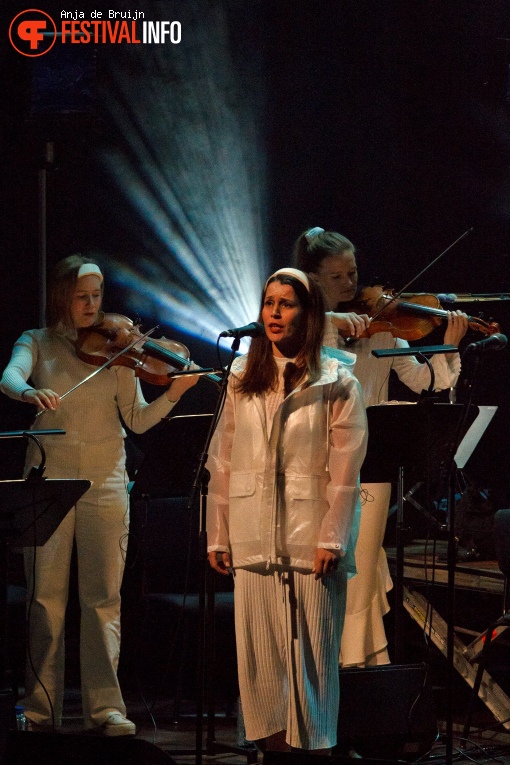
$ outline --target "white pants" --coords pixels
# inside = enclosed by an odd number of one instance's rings
[[[312,574],[272,568],[268,570],[237,569],[235,577],[235,622],[240,692],[247,739],[254,741],[285,730],[287,743],[294,747],[309,749],[329,748],[336,745],[339,697],[338,656],[345,604],[346,576],[342,571],[317,582]]]
[[[22,703],[28,718],[37,723],[51,724],[53,707],[55,725],[61,725],[64,687],[64,632],[71,556],[74,538],[77,546],[79,596],[81,611],[80,640],[80,660],[83,710],[86,727],[101,725],[110,711],[126,712],[116,674],[120,647],[120,593],[128,528],[128,508],[124,468],[125,460],[123,443],[116,440],[105,444],[83,445],[71,449],[55,448],[48,450],[48,478],[86,478],[93,481],[93,485],[69,512],[49,540],[42,547],[25,549],[25,565],[29,603],[33,591],[28,634],[29,648],[26,677],[26,696]]]
[[[347,589],[347,601],[340,656],[341,666],[365,666],[389,663],[386,634],[384,629],[383,616],[390,610],[386,594],[392,586],[386,554],[382,546],[386,525],[392,484],[387,484],[363,484],[362,489],[367,499],[362,503],[360,529],[355,554],[357,574],[348,580]]]

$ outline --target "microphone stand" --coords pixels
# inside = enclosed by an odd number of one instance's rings
[[[204,691],[206,687],[206,674],[205,657],[207,649],[206,640],[209,636],[207,626],[211,626],[213,621],[213,604],[211,591],[207,589],[208,575],[207,536],[206,528],[208,487],[210,474],[206,467],[209,447],[223,408],[227,392],[228,380],[232,364],[240,345],[240,336],[233,339],[230,356],[228,363],[222,372],[222,379],[220,385],[220,391],[204,446],[199,461],[188,504],[188,511],[192,510],[199,491],[201,496],[199,532],[199,632],[197,670],[197,707],[196,740],[195,753],[197,765],[201,765],[202,761],[204,698]],[[208,716],[208,748],[213,746],[214,733],[211,721],[212,716]],[[208,685],[209,701],[212,697],[211,682]],[[207,600],[212,606],[206,610],[206,593],[209,596]],[[244,750],[238,749],[239,753],[247,754]],[[232,752],[235,748],[229,747],[227,751]]]
[[[454,627],[455,605],[455,568],[457,561],[457,547],[455,535],[455,484],[456,472],[455,455],[461,440],[464,428],[475,392],[480,364],[481,354],[476,353],[475,358],[476,362],[472,368],[472,372],[466,379],[466,387],[467,395],[463,396],[461,416],[459,420],[457,431],[451,443],[449,455],[445,467],[445,471],[448,481],[447,510],[447,534],[448,538],[447,563],[447,683],[446,754],[446,764],[450,765],[453,761],[453,712],[454,700],[453,695],[455,659],[455,634]],[[470,351],[466,350],[463,355],[463,360],[470,355]],[[465,365],[469,370],[469,365]]]

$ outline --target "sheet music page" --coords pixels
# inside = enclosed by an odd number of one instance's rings
[[[463,470],[474,450],[497,410],[498,406],[486,406],[478,405],[479,413],[467,432],[459,446],[455,455],[455,461],[458,468]]]

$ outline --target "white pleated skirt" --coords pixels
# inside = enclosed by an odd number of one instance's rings
[[[338,659],[346,599],[346,574],[340,571],[322,580],[315,580],[313,574],[273,567],[269,569],[237,569],[235,577],[235,622],[240,692],[247,740],[255,741],[284,730],[288,744],[294,747],[313,750],[332,747],[336,744],[338,719],[339,693]]]

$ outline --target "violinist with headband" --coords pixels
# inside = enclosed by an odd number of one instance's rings
[[[10,361],[3,374],[0,388],[8,397],[36,405],[42,413],[37,422],[37,427],[65,429],[65,437],[50,436],[45,440],[46,474],[49,478],[81,478],[91,480],[93,484],[66,516],[48,541],[36,550],[25,547],[25,570],[30,601],[33,592],[29,626],[30,658],[27,662],[24,705],[26,715],[32,726],[49,730],[61,725],[64,688],[64,631],[72,548],[75,540],[78,560],[78,583],[81,611],[80,644],[81,687],[84,722],[87,728],[99,728],[107,736],[135,735],[135,725],[128,719],[117,677],[120,642],[120,589],[124,565],[123,540],[128,533],[129,519],[123,421],[136,433],[145,432],[169,413],[186,390],[198,381],[195,375],[177,377],[162,395],[150,404],[145,401],[133,370],[125,366],[113,366],[100,372],[74,391],[72,397],[61,401],[59,395],[76,385],[90,374],[91,367],[77,356],[74,344],[79,330],[98,324],[103,295],[104,279],[98,264],[80,255],[72,255],[56,264],[49,285],[48,328],[25,331],[15,344]],[[28,448],[25,469],[26,475],[39,458],[31,442]]]
[[[401,381],[417,394],[429,387],[430,373],[427,365],[419,363],[414,356],[375,358],[371,350],[408,346],[407,341],[394,336],[389,332],[379,332],[363,337],[370,324],[369,315],[354,312],[348,304],[357,296],[358,275],[354,244],[339,233],[315,227],[302,233],[294,244],[293,255],[296,266],[306,272],[322,290],[328,319],[324,340],[326,345],[344,349],[347,336],[357,340],[347,349],[356,355],[354,373],[361,384],[365,405],[372,406],[388,400],[389,375],[393,368]],[[385,552],[382,546],[391,492],[391,484],[364,484],[362,488],[365,501],[362,507],[360,532],[356,552],[357,575],[348,581],[347,603],[340,659],[341,665],[359,667],[389,663],[383,615],[389,611],[387,592],[392,586]],[[454,388],[460,373],[460,356],[456,354],[435,354],[431,360],[435,375],[435,389],[440,390]],[[468,330],[468,316],[460,311],[448,312],[444,343],[457,346]]]

